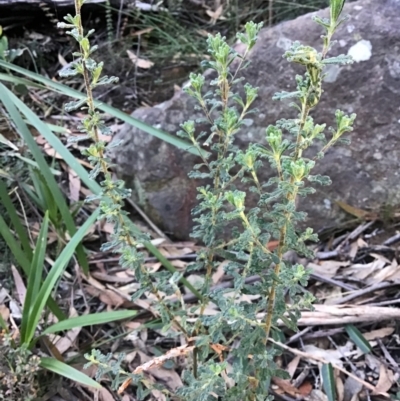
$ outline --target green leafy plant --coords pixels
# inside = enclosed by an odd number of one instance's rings
[[[331,64],[348,64],[352,60],[346,56],[327,58],[333,34],[343,20],[340,16],[345,0],[331,0],[331,19],[314,18],[325,29],[322,52],[297,42],[284,54],[287,60],[304,66],[305,73],[296,77],[296,91],[275,94],[275,100],[292,99],[297,115],[292,119],[283,119],[266,128],[266,144],[253,143],[243,150],[235,146],[235,134],[241,129],[257,95],[257,89],[248,84],[242,85],[238,75],[246,66],[247,55],[255,44],[262,24],[247,23],[244,32],[237,37],[247,48],[243,55],[236,53],[219,34],[207,38],[211,60],[204,65],[217,73],[207,90],[204,76],[192,74],[187,91],[197,102],[210,126],[210,132],[196,133],[197,120],[184,122],[179,135],[190,140],[202,158],[202,163],[194,167],[191,178],[209,179],[209,184],[198,189],[199,204],[193,212],[196,224],[193,235],[205,244],[188,271],[197,271],[204,278],[196,289],[179,273],[172,269],[151,273],[144,268],[142,255],[137,251],[137,244],[147,239],[136,232],[122,207],[123,201],[129,194],[122,182],[112,180],[104,142],[99,139],[99,133],[110,134],[96,108],[92,92],[96,86],[115,82],[116,78],[100,77],[103,65],[93,60],[92,55],[96,48],[90,44],[90,34],[83,33],[80,12],[83,1],[76,0],[76,16],[68,15],[60,26],[70,29],[69,33],[79,43],[80,49],[75,55],[78,59],[64,75],[82,75],[87,92],[87,98],[67,104],[67,110],[87,109],[87,116],[82,122],[81,131],[93,141],[85,152],[93,166],[92,177],[103,174],[102,192],[87,200],[100,200],[100,216],[115,224],[113,239],[102,247],[121,253],[120,266],[133,269],[140,284],[140,289],[133,297],[141,297],[147,290],[155,295],[155,305],[162,319],[164,331],[183,335],[188,343],[152,360],[152,366],[158,366],[182,352],[190,359],[189,368],[183,371],[184,386],[174,395],[186,401],[211,401],[218,397],[222,400],[268,400],[270,380],[274,376],[286,377],[273,360],[281,352],[268,338],[279,335],[277,324],[279,320],[293,330],[297,330],[297,321],[302,307],[311,307],[312,297],[304,289],[309,274],[302,265],[289,263],[285,258],[286,251],[294,251],[301,255],[311,256],[305,242],[318,240],[312,229],[300,230],[297,224],[307,217],[297,209],[297,198],[316,191],[309,184],[329,185],[330,178],[311,174],[316,163],[332,145],[344,141],[341,135],[351,130],[356,115],[348,116],[337,110],[335,128],[315,123],[310,113],[320,101],[324,66]],[[116,362],[94,350],[87,358],[99,367],[98,374],[114,373],[117,385],[121,376],[128,376],[121,389],[132,381],[137,387],[137,398],[142,399],[148,394],[148,382],[139,374],[148,367],[142,366],[130,374],[120,368],[121,358]],[[225,274],[232,278],[233,289],[212,291],[211,277],[223,259],[230,261],[224,266]],[[179,283],[190,289],[198,300],[196,306],[185,305]],[[267,182],[259,182],[258,171],[268,166],[277,174]],[[331,399],[331,366],[324,366],[325,386]],[[251,191],[258,200],[254,208],[247,207],[246,195]],[[218,313],[209,317],[204,312],[211,301],[218,307]],[[258,295],[257,303],[242,301],[244,295]],[[177,295],[178,303],[168,302],[162,294]],[[278,241],[278,247],[273,252],[266,247],[270,240]],[[259,275],[259,282],[248,283],[245,279],[251,275]],[[207,154],[201,149],[206,144],[212,151]],[[319,151],[314,153],[311,145],[319,145]],[[227,224],[234,226],[227,237]],[[247,191],[239,190],[238,185],[246,187]],[[187,320],[196,314],[195,322]],[[245,97],[238,95],[241,87]]]
[[[47,247],[47,239],[49,227],[49,213],[45,214],[34,250],[30,248],[29,241],[9,198],[6,185],[0,181],[1,200],[5,207],[19,237],[23,249],[13,236],[11,229],[0,216],[0,233],[8,245],[25,274],[27,279],[27,288],[23,304],[21,323],[19,330],[19,337],[11,337],[7,323],[1,319],[1,326],[4,334],[0,339],[0,348],[6,348],[7,361],[1,368],[3,379],[0,394],[5,396],[10,390],[9,386],[21,375],[30,373],[32,377],[26,377],[21,383],[34,383],[33,379],[39,368],[44,368],[83,384],[100,388],[99,384],[92,380],[85,374],[54,358],[37,356],[35,346],[40,338],[49,334],[70,330],[74,328],[108,323],[117,320],[130,318],[136,315],[136,311],[116,311],[92,314],[68,319],[50,296],[63,274],[77,247],[97,217],[98,213],[93,213],[70,240],[57,258],[43,280],[43,272]],[[46,303],[60,321],[49,325],[44,320]],[[28,384],[18,387],[23,391],[28,391]],[[36,390],[33,384],[31,390]]]
[[[9,49],[9,45],[7,36],[3,33],[2,25],[1,27],[0,25],[0,60],[6,60],[10,62],[12,62],[18,57],[22,55],[23,51],[22,49]]]

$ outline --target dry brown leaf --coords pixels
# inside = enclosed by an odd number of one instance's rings
[[[106,289],[104,288],[106,287],[90,275],[88,276],[82,275],[82,278],[86,281],[93,287],[100,290]]]
[[[335,379],[336,386],[337,400],[338,401],[343,401],[344,399],[344,385],[342,380],[339,375]]]
[[[61,355],[71,348],[79,334],[82,328],[77,326],[76,328],[69,330],[62,336],[56,335],[52,335],[54,334],[48,336],[53,345],[55,346],[60,354]],[[69,313],[69,318],[77,317],[78,314],[75,308],[71,307]]]
[[[4,304],[0,305],[0,315],[5,322],[7,323],[10,315],[10,311]]]
[[[42,147],[42,148],[47,155],[51,157],[55,158],[59,160],[64,160],[62,156],[57,152],[56,151],[50,144],[46,142]]]
[[[359,279],[363,280],[375,272],[380,270],[381,269],[386,265],[386,261],[376,259],[372,262],[365,264],[354,264],[351,266],[347,268],[347,274]]]
[[[369,341],[383,338],[388,336],[392,334],[395,330],[393,327],[387,327],[383,328],[375,330],[365,333],[363,333],[364,338]]]
[[[79,200],[81,184],[81,181],[79,177],[76,173],[76,172],[69,168],[68,171],[69,188],[71,201],[78,202]]]
[[[130,50],[127,50],[127,53],[130,60],[138,67],[144,69],[148,69],[150,68],[155,64],[149,60],[142,59],[137,57],[135,53]]]
[[[301,311],[301,317],[298,321],[298,326],[321,325],[342,325],[350,323],[367,322],[371,323],[385,320],[400,319],[400,309],[396,308],[362,305],[320,305],[316,304],[313,311]],[[265,314],[257,314],[257,317],[264,318]],[[278,325],[284,325],[283,321],[278,321]]]
[[[149,33],[155,28],[153,27],[147,27],[149,28],[145,28],[141,30],[133,32],[131,35],[132,36],[139,36],[144,34]]]
[[[394,376],[392,371],[385,366],[385,365],[381,363],[378,382],[375,389],[375,394],[383,393],[386,392],[391,389],[392,386],[394,382]]]
[[[326,292],[324,305],[331,305],[336,303],[339,299],[343,298],[343,294],[341,288],[337,286],[332,287],[330,286],[323,286],[326,288],[325,292]]]
[[[176,259],[170,261],[173,266],[179,270],[184,270],[187,266],[188,264],[189,263],[182,260]]]
[[[101,228],[100,226],[101,231],[107,234],[113,234],[115,230],[114,229],[114,223],[108,222],[104,222],[104,224],[101,224]]]
[[[272,380],[274,384],[275,384],[282,390],[287,394],[292,395],[290,396],[296,397],[301,394],[299,390],[291,384],[289,380],[285,380],[281,378],[275,377],[273,377]]]
[[[153,376],[158,380],[160,380],[166,384],[172,391],[176,391],[179,388],[183,386],[183,384],[180,377],[175,370],[166,369],[162,368],[154,368],[156,369],[151,369],[149,373]]]
[[[156,401],[166,401],[166,396],[159,390],[154,389],[150,391],[152,395]]]
[[[145,263],[145,267],[150,273],[154,273],[158,271],[162,265],[160,262],[156,262],[152,263]],[[132,272],[133,274],[134,276],[134,272]]]
[[[86,286],[86,291],[91,295],[99,298],[103,303],[112,307],[120,307],[125,305],[128,301],[121,296],[112,291],[108,289],[99,290],[99,289],[92,287]]]
[[[400,279],[400,267],[398,265],[396,260],[394,259],[392,263],[392,264],[396,264],[396,268],[397,267],[394,273],[388,277],[387,278],[388,281],[395,281]]]
[[[117,275],[110,275],[106,273],[98,272],[92,272],[91,275],[93,277],[104,282],[113,283],[128,283],[133,281],[132,277],[125,277]]]
[[[304,345],[304,352],[311,355],[316,358],[323,359],[329,362],[338,366],[342,367],[343,363],[341,359],[347,356],[350,356],[355,353],[353,350],[354,346],[351,342],[347,342],[345,346],[338,347],[338,349],[323,349],[311,344]],[[314,359],[309,362],[315,363]]]
[[[266,246],[268,250],[273,251],[278,247],[279,243],[279,241],[277,240],[272,241],[268,242]]]
[[[301,359],[300,356],[295,356],[288,364],[286,370],[288,373],[291,379],[293,378],[296,371],[299,363]]]
[[[99,390],[99,397],[100,401],[115,401],[115,400],[112,394],[104,387],[103,387]]]
[[[211,17],[211,21],[210,21],[213,25],[219,19],[223,19],[222,16],[223,9],[223,5],[222,4],[214,11],[210,10],[206,10],[207,15]]]
[[[389,265],[377,271],[371,276],[371,277],[366,280],[367,284],[371,285],[372,284],[377,284],[384,281],[388,280],[389,277],[394,276],[397,272],[398,274],[399,269],[398,265],[396,261],[391,262],[386,259],[382,259],[382,261],[384,261]]]
[[[217,268],[217,269],[214,274],[213,272],[212,279],[213,286],[219,283],[220,279],[224,276],[225,272],[225,270],[224,270],[226,266],[229,262],[229,260],[225,260],[221,262]]]
[[[197,33],[202,36],[207,38],[210,33],[210,32],[207,31],[203,29],[199,29],[195,31],[197,32]]]
[[[318,274],[322,276],[331,278],[335,276],[339,268],[349,266],[350,262],[348,261],[334,261],[329,260],[325,261],[320,261],[318,264],[314,263],[309,263],[306,267],[312,269],[312,272]]]
[[[16,288],[16,295],[20,305],[24,305],[26,293],[26,288],[22,278],[17,269],[14,265],[11,266],[12,274],[14,279],[14,283]]]
[[[59,52],[58,54],[58,60],[60,64],[62,67],[66,67],[69,64],[65,59]]]
[[[359,250],[360,246],[358,241],[354,242],[353,241],[350,245],[350,251],[349,249],[348,253],[350,260],[353,260],[357,254],[358,250]]]
[[[313,389],[313,385],[308,381],[306,381],[298,388],[300,395],[305,396],[309,396]]]
[[[344,202],[340,201],[336,201],[337,204],[345,211],[349,214],[355,216],[355,217],[367,220],[374,220],[378,218],[379,216],[375,213],[366,211],[352,206],[347,204]]]

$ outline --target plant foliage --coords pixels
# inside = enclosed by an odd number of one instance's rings
[[[331,0],[331,20],[314,18],[324,29],[322,52],[295,41],[284,55],[288,61],[304,66],[304,74],[296,76],[296,90],[290,93],[284,92],[274,95],[277,100],[292,98],[295,118],[280,120],[266,128],[265,143],[253,143],[241,150],[234,141],[257,96],[257,89],[237,78],[247,64],[247,56],[256,43],[261,24],[249,22],[238,38],[247,48],[242,56],[234,51],[220,34],[208,38],[209,60],[205,66],[214,70],[216,77],[208,85],[202,74],[192,74],[187,91],[197,102],[210,126],[210,132],[196,133],[197,120],[184,122],[179,135],[189,140],[202,156],[202,163],[194,167],[191,178],[208,179],[209,184],[198,189],[198,205],[193,212],[195,224],[193,236],[205,244],[188,270],[198,272],[204,279],[195,289],[184,278],[182,273],[167,271],[150,272],[143,266],[143,257],[137,250],[137,244],[148,239],[132,229],[132,225],[122,207],[123,201],[129,194],[122,182],[112,180],[105,151],[105,142],[100,139],[100,134],[110,134],[95,106],[92,91],[96,86],[115,82],[115,78],[101,77],[103,65],[91,57],[97,47],[90,44],[90,32],[84,35],[80,14],[83,1],[77,0],[76,15],[65,17],[67,23],[59,24],[79,43],[80,51],[75,53],[77,60],[65,74],[69,76],[81,75],[85,82],[88,98],[68,104],[68,110],[87,109],[87,117],[82,121],[81,132],[93,142],[85,152],[93,166],[92,178],[101,173],[104,178],[101,193],[87,200],[100,200],[101,217],[113,223],[115,230],[112,240],[102,246],[120,253],[120,266],[133,269],[140,284],[140,290],[133,296],[137,298],[147,293],[153,293],[155,301],[153,306],[161,316],[164,331],[174,336],[182,334],[190,348],[188,369],[183,370],[184,385],[175,395],[186,401],[237,400],[270,400],[269,387],[272,376],[286,376],[274,362],[280,350],[267,340],[278,333],[278,319],[295,331],[300,308],[311,307],[312,297],[304,289],[309,274],[303,265],[290,263],[284,256],[290,250],[300,255],[311,256],[305,243],[318,240],[312,229],[300,230],[298,223],[305,220],[306,214],[297,210],[297,200],[315,191],[313,184],[328,185],[330,178],[312,174],[316,164],[330,147],[341,141],[344,133],[351,131],[355,115],[348,116],[338,109],[335,115],[335,125],[327,129],[326,125],[316,123],[309,113],[319,104],[322,93],[323,70],[326,64],[347,64],[352,60],[345,56],[327,58],[333,33],[339,24],[344,0]],[[121,374],[120,362],[94,351],[87,359],[99,367],[98,375],[114,373],[117,385]],[[213,291],[211,286],[213,274],[223,259],[230,261],[224,266],[225,274],[233,279],[233,289]],[[142,399],[148,394],[148,381],[133,374],[131,378],[137,386],[137,398]],[[199,298],[196,305],[185,305],[179,283],[188,287]],[[267,182],[259,182],[258,173],[262,168],[271,168],[277,174]],[[256,207],[247,208],[247,196],[250,191],[258,199]],[[217,306],[219,312],[211,316],[204,314],[211,301]],[[260,276],[259,282],[247,283],[246,278],[256,274]],[[178,295],[179,303],[167,302],[165,296]],[[257,302],[244,301],[244,296],[259,295]],[[273,240],[279,243],[273,252],[266,245]],[[211,150],[209,155],[201,151],[206,144]],[[319,151],[314,153],[311,145],[319,145]],[[164,361],[166,357],[154,361],[154,366]],[[226,236],[228,225],[233,227]],[[244,96],[239,95],[241,88]]]

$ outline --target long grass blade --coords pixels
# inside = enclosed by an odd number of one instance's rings
[[[26,338],[27,330],[27,326],[29,323],[30,313],[32,306],[39,291],[42,278],[47,246],[47,239],[49,223],[49,219],[48,212],[46,212],[42,222],[40,231],[38,236],[28,277],[27,278],[27,289],[23,309],[20,333],[21,337],[21,343],[29,345],[29,343]]]
[[[21,244],[23,249],[23,251],[28,260],[32,260],[32,251],[31,247],[27,233],[27,228],[24,228],[17,214],[16,210],[8,193],[6,185],[4,181],[0,179],[0,199],[3,205],[6,209],[9,217]]]
[[[64,160],[77,174],[85,185],[95,194],[100,194],[101,188],[97,182],[91,180],[86,170],[80,165],[76,159],[63,144],[58,137],[54,135],[48,127],[43,124],[43,126],[40,132],[53,148],[62,156]],[[65,90],[68,96],[76,97],[79,93],[79,98],[83,98],[84,95],[60,84],[57,84],[42,77],[38,76],[35,74],[18,67],[23,75],[26,71],[26,75],[34,79],[36,78],[41,82],[48,84],[51,88],[56,88],[60,91]],[[163,266],[173,273],[177,272],[177,270],[159,251],[150,241],[143,244],[148,250],[152,254],[161,262]],[[200,294],[183,276],[179,281],[197,297],[201,298]],[[18,106],[21,102],[14,95],[13,100],[17,101]],[[31,121],[38,119],[37,115],[36,118],[28,118]],[[107,112],[113,114],[114,109],[109,111]],[[27,113],[33,113],[28,108]],[[135,227],[139,233],[140,230],[135,225]],[[0,59],[0,66],[2,65],[2,61]],[[126,114],[116,110],[117,111],[127,116]],[[0,79],[2,79],[2,74],[0,74]],[[56,86],[52,86],[54,83]]]
[[[75,251],[76,248],[83,238],[91,226],[96,220],[99,214],[98,208],[86,221],[73,236],[56,260],[43,283],[34,303],[31,311],[27,331],[26,341],[30,343],[32,341],[36,327],[40,319],[44,306],[52,291],[56,283],[63,273]]]
[[[30,268],[30,261],[25,254],[11,232],[2,216],[0,214],[0,234],[3,238],[18,264],[24,272],[26,276],[29,276]],[[52,298],[48,298],[47,304],[52,313],[60,320],[66,319],[65,315]]]
[[[118,109],[112,107],[98,101],[95,101],[96,108],[115,117],[152,135],[170,144],[195,155],[199,155],[199,152],[189,143],[174,135],[172,135],[134,118]],[[69,87],[51,80],[42,76],[7,62],[0,60],[0,66],[12,70],[43,84],[52,90],[64,95],[77,99],[82,99],[86,98],[86,95]],[[18,82],[18,78],[13,76],[10,80],[10,76],[5,74],[0,74],[0,80],[5,80],[14,82]],[[28,80],[24,80],[25,84],[29,86]]]
[[[372,351],[372,348],[370,344],[365,338],[359,330],[353,325],[347,325],[346,324],[345,329],[350,338],[359,349],[364,353],[368,353]]]
[[[59,375],[74,381],[81,384],[99,389],[101,388],[101,385],[95,381],[85,374],[63,362],[59,361],[55,358],[43,357],[40,362],[40,366],[43,368],[53,372]]]
[[[118,320],[126,319],[133,317],[137,315],[137,311],[126,311],[123,310],[119,311],[115,311],[107,312],[85,315],[68,319],[57,323],[49,327],[43,331],[43,335],[54,333],[65,330],[70,330],[77,327],[84,327],[93,325],[104,324]]]
[[[68,206],[60,189],[48,166],[46,161],[34,139],[30,131],[16,107],[29,119],[34,127],[41,133],[49,128],[39,118],[35,113],[31,110],[10,91],[4,85],[0,83],[0,89],[2,96],[0,100],[4,105],[17,128],[19,133],[26,143],[39,166],[41,173],[46,180],[52,192],[55,201],[59,209],[68,231],[71,237],[75,234],[76,230],[74,220],[69,210]],[[89,270],[88,262],[82,245],[79,245],[76,251],[78,260],[83,270],[87,274]]]
[[[322,379],[323,383],[323,387],[327,396],[329,401],[336,401],[336,390],[333,369],[332,365],[329,363],[327,364],[323,364],[321,368]]]

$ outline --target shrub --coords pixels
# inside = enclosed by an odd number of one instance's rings
[[[310,114],[320,101],[324,66],[328,64],[346,64],[352,61],[346,56],[327,58],[335,30],[343,20],[340,16],[345,0],[331,0],[330,19],[314,18],[325,29],[322,52],[296,42],[284,55],[288,61],[304,65],[305,73],[296,77],[296,91],[275,94],[275,99],[293,99],[292,107],[299,112],[295,118],[280,120],[266,129],[266,144],[252,143],[245,151],[235,146],[235,134],[242,128],[244,119],[251,112],[251,106],[257,96],[257,89],[245,83],[243,99],[238,93],[241,83],[237,76],[246,66],[248,53],[256,43],[261,24],[247,23],[243,32],[237,38],[247,47],[243,56],[232,50],[221,35],[209,36],[208,45],[211,60],[204,65],[216,71],[217,77],[210,82],[211,90],[204,94],[205,80],[203,75],[191,74],[187,93],[195,98],[211,128],[209,132],[196,133],[196,121],[185,121],[179,134],[189,140],[202,156],[202,163],[194,167],[191,178],[209,179],[210,184],[199,188],[199,204],[193,212],[196,225],[192,235],[206,245],[197,255],[197,260],[186,270],[203,275],[203,280],[196,289],[191,288],[199,300],[194,306],[185,304],[179,284],[183,279],[182,273],[161,271],[152,274],[143,266],[143,259],[136,246],[147,239],[134,230],[123,208],[123,200],[130,195],[121,181],[112,181],[104,141],[99,140],[99,133],[110,133],[94,105],[92,90],[96,86],[114,82],[116,78],[100,77],[103,65],[90,58],[96,47],[91,47],[88,34],[84,35],[80,18],[81,2],[77,1],[76,17],[68,16],[62,27],[71,29],[69,33],[79,42],[80,51],[74,54],[80,58],[65,74],[83,76],[88,98],[83,102],[74,102],[68,105],[69,110],[86,107],[88,114],[80,128],[93,142],[85,152],[93,166],[92,177],[103,174],[102,193],[89,199],[100,199],[101,217],[115,224],[115,231],[111,242],[104,245],[102,249],[112,249],[121,254],[120,265],[134,270],[141,287],[134,297],[138,298],[149,292],[155,296],[154,306],[162,318],[164,331],[172,335],[183,334],[187,343],[153,360],[151,366],[157,366],[177,355],[186,354],[190,361],[189,368],[183,372],[184,385],[176,394],[186,401],[231,400],[267,400],[271,376],[286,377],[273,360],[280,351],[268,338],[279,335],[278,319],[295,331],[300,308],[311,308],[312,297],[304,289],[309,274],[302,265],[289,263],[285,258],[286,251],[293,251],[301,255],[310,256],[306,243],[318,239],[311,229],[299,230],[298,223],[306,218],[305,213],[297,210],[297,198],[316,191],[309,184],[330,184],[329,177],[311,174],[315,165],[329,148],[342,140],[342,135],[351,130],[355,115],[348,116],[336,110],[336,125],[327,130],[325,124],[316,124]],[[120,369],[120,360],[115,362],[95,351],[86,357],[100,367],[98,374],[113,373],[119,378],[122,373],[129,376],[123,387],[133,380],[137,386],[138,398],[143,399],[149,392],[148,384],[139,374],[149,366],[141,366],[131,374]],[[232,289],[214,291],[211,285],[211,277],[223,259],[230,261],[225,266],[225,273],[232,278]],[[237,190],[237,182],[244,182],[259,200],[255,208],[246,208],[246,192]],[[267,182],[260,182],[256,172],[269,166],[277,175]],[[211,301],[218,307],[218,313],[209,317],[204,312]],[[223,235],[227,225],[232,222],[236,225],[228,239]],[[165,295],[178,294],[178,302],[166,301]],[[277,248],[271,252],[267,245],[272,240],[279,242]],[[248,276],[259,275],[259,281],[249,283]],[[244,300],[247,295],[257,296],[255,303]],[[312,155],[311,145],[319,145],[319,151]],[[202,145],[208,145],[211,152],[205,153]],[[189,322],[188,317],[196,316],[195,323]]]

